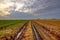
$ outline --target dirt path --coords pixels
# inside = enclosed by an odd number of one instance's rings
[[[29,22],[26,28],[26,31],[25,29],[22,35],[22,38],[18,40],[34,40],[34,38],[31,26],[31,22]]]

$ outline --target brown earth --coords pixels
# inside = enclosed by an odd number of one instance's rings
[[[24,36],[20,39],[18,40],[34,40],[34,37],[33,32],[31,26],[31,22],[29,22],[26,28],[26,31],[25,29],[22,36]]]
[[[58,26],[53,25],[55,24],[49,25],[51,24],[44,23],[39,20],[34,20],[36,21],[32,21],[35,25],[37,29],[41,35],[44,40],[60,40],[60,27]],[[51,22],[50,21],[50,23],[51,23]]]

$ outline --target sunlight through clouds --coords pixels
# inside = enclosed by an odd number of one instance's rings
[[[2,6],[3,8],[8,8],[9,9],[9,7],[11,7],[11,6],[15,6],[16,8],[15,8],[15,11],[19,11],[20,12],[21,11],[21,12],[33,12],[39,9],[45,8],[48,5],[44,6],[45,5],[43,0],[37,1],[37,0],[4,0],[4,1],[2,1],[2,3],[0,4],[0,6]],[[32,5],[35,5],[35,8],[34,7],[33,8],[31,8]],[[40,4],[39,6],[38,4]],[[31,9],[30,11],[29,9]],[[38,2],[38,3],[37,3]],[[36,7],[37,6],[37,7]],[[25,8],[25,9],[24,9]],[[24,11],[23,11],[24,10]]]
[[[14,10],[14,11],[25,12],[25,13],[33,13],[35,11],[39,9],[42,9],[48,6],[44,4],[44,2],[42,3],[43,0],[37,1],[37,0],[4,0],[4,1],[1,1],[1,3],[0,3],[0,9],[2,7],[2,9],[0,10],[2,13],[0,13],[0,15],[3,15],[4,14],[4,15],[7,15],[11,13],[9,11]],[[3,10],[8,12],[7,13],[4,13]],[[35,8],[34,7],[30,7],[32,6],[35,5]],[[38,4],[41,4],[41,5],[38,5]],[[16,8],[14,9],[14,7]],[[2,9],[4,9],[2,10]],[[37,2],[38,2],[38,3]],[[45,6],[44,5],[45,5]],[[1,10],[2,10],[2,11]]]
[[[1,0],[0,7],[0,16],[5,16],[10,14],[10,12],[8,11],[14,10],[14,11],[25,12],[31,12],[31,10],[26,8],[25,7],[33,5],[32,4],[31,2],[32,0],[31,1],[27,0],[21,0],[19,3],[19,0],[15,1],[17,0],[13,1],[15,0],[3,0],[2,2]],[[15,6],[15,9],[14,8]],[[24,10],[24,8],[25,8],[25,9]]]
[[[34,17],[37,16],[35,17],[40,17],[40,14],[42,16],[47,14],[51,14],[54,13],[54,14],[58,11],[55,11],[57,8],[59,9],[60,8],[60,4],[59,0],[54,0],[56,1],[52,0],[0,0],[0,17],[4,17],[8,15],[10,18],[10,16],[14,17],[11,15],[16,15],[18,12],[20,15],[22,12],[22,15],[26,15],[24,14],[28,15],[27,14],[32,16],[33,14],[32,19],[33,17],[34,16]],[[21,15],[17,16],[19,17]],[[51,12],[51,10],[52,10],[52,11]],[[23,17],[24,16],[22,16],[22,17]],[[54,11],[53,11],[53,10],[54,10]],[[16,12],[17,12],[17,13],[16,13]]]
[[[7,1],[8,2],[4,1],[0,3],[0,16],[5,16],[10,14],[10,13],[9,10],[10,12],[9,7],[13,6],[14,3]]]
[[[15,3],[16,7],[15,11],[19,11],[18,10],[23,8],[25,4],[21,3]]]

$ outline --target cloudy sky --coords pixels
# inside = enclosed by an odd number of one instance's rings
[[[53,18],[60,19],[60,0],[0,0],[0,19],[52,19]]]

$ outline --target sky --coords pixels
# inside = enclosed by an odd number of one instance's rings
[[[0,0],[0,19],[60,19],[60,0]]]

